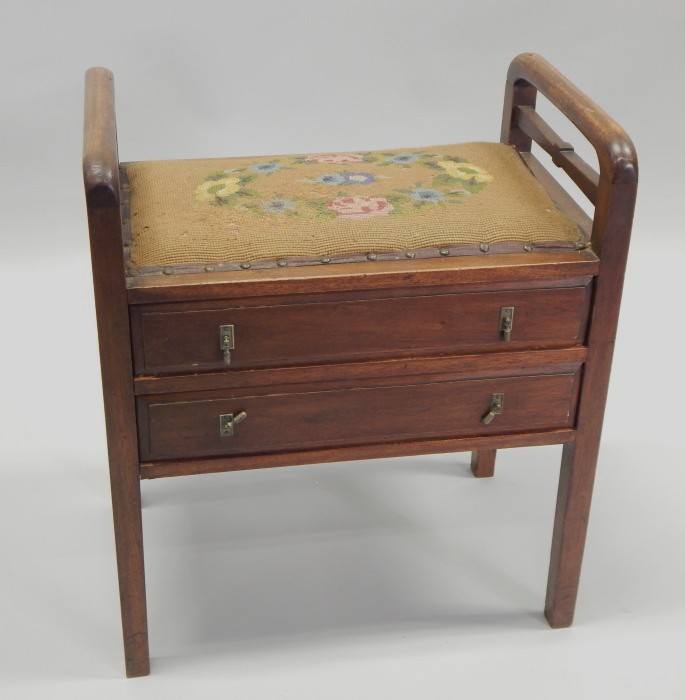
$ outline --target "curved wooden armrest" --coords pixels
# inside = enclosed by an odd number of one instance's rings
[[[537,121],[536,125],[523,125],[522,130],[528,139],[528,146],[518,150],[530,150],[530,137],[540,144],[536,134],[530,132],[541,123],[547,127],[534,111],[536,90],[540,92],[572,122],[592,145],[597,152],[601,178],[611,183],[637,183],[637,155],[631,139],[621,126],[577,87],[541,56],[533,53],[525,53],[516,57],[511,63],[507,77],[507,91],[519,91],[519,99],[514,101],[510,114],[504,116],[503,134],[520,126],[519,121]],[[557,158],[559,152],[572,152],[572,147],[559,139],[556,144]],[[585,171],[585,177],[591,177],[586,168],[578,164],[579,158],[571,158],[576,161],[576,166]],[[555,154],[541,142],[542,147],[551,153],[556,162]],[[558,162],[559,166],[569,170],[564,163]],[[547,126],[550,135],[557,136]]]
[[[515,146],[529,165],[537,169],[540,164],[529,152],[533,140],[550,154],[554,163],[562,168],[595,206],[591,235],[593,251],[606,263],[614,266],[613,274],[621,278],[625,264],[637,189],[638,171],[637,155],[631,139],[619,124],[541,56],[527,52],[516,57],[510,65],[506,85],[501,141]],[[572,122],[596,150],[599,164],[599,174],[574,151],[572,145],[562,140],[534,109],[538,90]],[[555,199],[572,199],[556,182],[553,188],[558,195]]]
[[[118,159],[116,127],[114,108],[114,85],[112,72],[104,68],[90,68],[86,73],[83,150],[83,173],[87,205],[91,208],[118,207],[120,202],[119,163]]]

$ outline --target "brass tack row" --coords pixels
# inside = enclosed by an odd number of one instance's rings
[[[326,255],[310,262],[305,262],[298,260],[279,259],[275,261],[263,261],[235,263],[225,263],[207,264],[202,267],[198,266],[196,270],[180,269],[172,265],[167,265],[161,268],[139,269],[135,268],[130,260],[126,261],[126,273],[130,278],[143,274],[153,274],[161,272],[165,275],[181,274],[185,272],[198,272],[202,270],[208,273],[212,273],[240,269],[247,270],[252,269],[254,264],[259,269],[267,269],[272,265],[282,268],[312,264],[328,264],[337,262],[333,256]],[[410,250],[405,252],[393,251],[386,253],[369,252],[364,254],[341,255],[345,262],[355,262],[365,260],[371,262],[383,260],[385,255],[396,256],[403,256],[408,259],[414,259],[418,257],[417,251]],[[434,255],[448,257],[455,254],[450,247],[446,246],[434,249],[423,249],[424,257],[428,258]],[[526,243],[521,246],[522,251],[529,253],[535,250],[544,251],[566,246],[542,245],[537,246],[530,243]],[[483,242],[477,245],[477,250],[481,253],[498,252],[497,248],[491,252],[491,244]],[[591,244],[583,239],[571,245],[575,250],[581,251],[588,248]],[[392,256],[390,259],[395,260],[400,259]],[[469,254],[459,252],[455,255]],[[510,249],[506,252],[514,252]]]

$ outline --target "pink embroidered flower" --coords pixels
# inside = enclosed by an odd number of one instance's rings
[[[353,163],[356,162],[362,162],[364,158],[363,155],[354,153],[325,153],[309,155],[305,159],[306,162],[337,164]]]
[[[393,206],[384,198],[379,197],[359,196],[346,196],[337,198],[328,203],[328,208],[337,214],[341,218],[356,220],[360,220],[382,215],[386,215],[393,210]]]

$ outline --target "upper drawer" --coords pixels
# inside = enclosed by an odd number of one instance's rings
[[[144,306],[134,316],[133,329],[135,368],[137,374],[152,374],[227,369],[220,345],[220,327],[233,326],[234,346],[230,353],[230,368],[241,368],[320,363],[392,356],[570,345],[583,343],[591,285],[572,287],[332,301],[255,306],[229,306],[207,310],[161,310]],[[513,307],[513,326],[508,342],[501,330],[502,308]]]

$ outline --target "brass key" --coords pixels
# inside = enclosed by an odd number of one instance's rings
[[[494,393],[492,395],[489,410],[481,419],[481,422],[486,425],[489,425],[497,415],[500,415],[503,411],[503,405],[504,393]]]
[[[236,414],[223,414],[219,416],[220,420],[220,437],[229,437],[233,435],[235,426],[243,421],[247,418],[247,414],[244,410]]]

